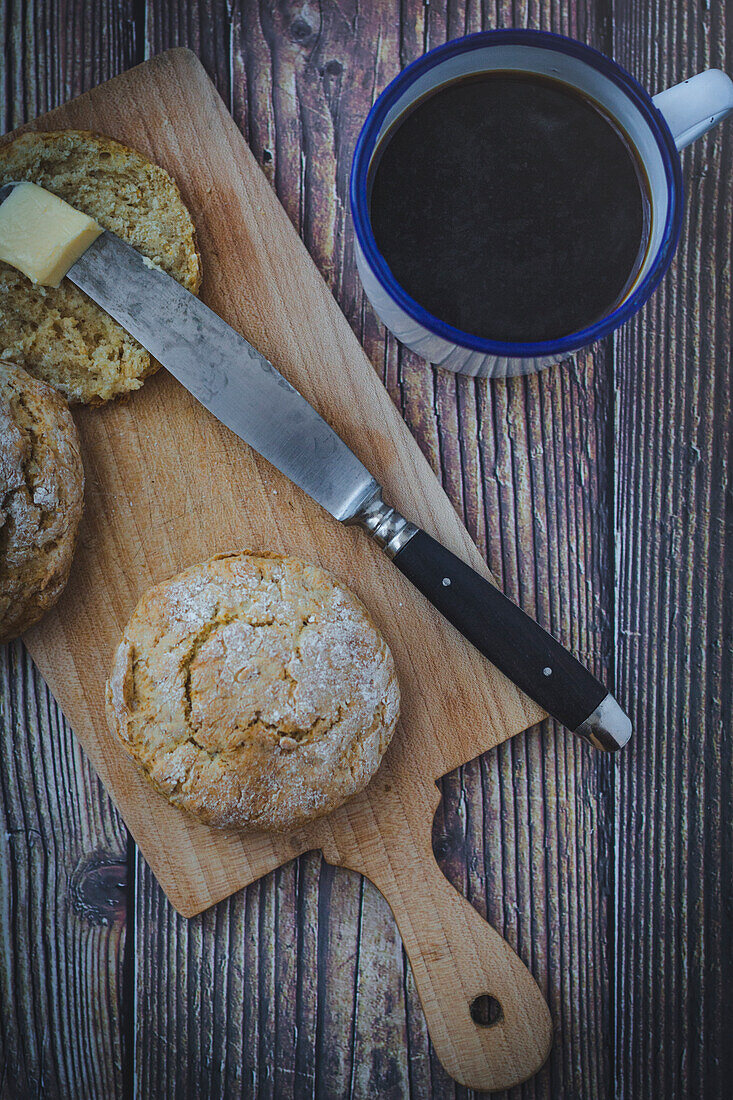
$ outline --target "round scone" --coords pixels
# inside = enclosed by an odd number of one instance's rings
[[[0,147],[0,184],[13,180],[30,180],[48,189],[117,234],[196,294],[201,282],[201,265],[192,221],[176,185],[166,171],[138,153],[105,136],[83,131],[70,130],[46,133],[26,133]],[[22,364],[27,371],[57,387],[71,403],[99,404],[139,388],[158,365],[136,340],[67,279],[58,288],[35,286],[16,269],[0,262],[0,355]]]
[[[10,640],[32,625],[57,601],[67,581],[83,507],[84,476],[76,427],[67,406],[58,393],[11,362],[0,361],[0,642]]]
[[[324,569],[275,554],[244,552],[210,558],[146,592],[134,612],[118,649],[107,687],[107,722],[157,790],[207,824],[289,831],[331,810],[365,786],[376,771],[393,734],[399,711],[399,690],[391,653],[360,601]]]

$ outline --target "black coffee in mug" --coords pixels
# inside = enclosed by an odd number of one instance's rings
[[[517,71],[496,71],[458,79],[427,94],[395,122],[380,144],[371,167],[370,218],[376,242],[395,279],[428,313],[468,334],[506,342],[525,343],[556,339],[580,331],[611,312],[624,299],[643,263],[649,239],[651,206],[649,188],[642,166],[625,134],[602,108],[573,87],[554,79]]]

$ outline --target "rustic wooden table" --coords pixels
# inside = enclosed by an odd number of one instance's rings
[[[733,1076],[730,1016],[733,981],[730,687],[730,538],[725,499],[730,422],[730,322],[733,126],[721,126],[683,154],[688,204],[679,253],[663,286],[639,317],[614,339],[536,377],[488,384],[432,370],[386,335],[364,298],[355,269],[346,194],[350,158],[361,121],[374,98],[400,68],[431,46],[482,27],[526,25],[568,33],[614,56],[653,92],[711,65],[733,70],[733,37],[723,3],[670,0],[549,0],[486,3],[409,0],[260,3],[121,0],[5,0],[0,21],[2,122],[6,131],[169,46],[187,45],[200,56],[393,397],[504,588],[610,683],[635,719],[636,739],[618,758],[601,757],[549,722],[445,778],[434,843],[446,873],[521,954],[547,995],[557,1029],[548,1065],[515,1097],[723,1097]],[[0,789],[5,815],[0,873],[1,1097],[435,1097],[462,1096],[431,1051],[408,966],[387,905],[370,885],[308,854],[191,922],[172,911],[20,644],[1,649],[2,727]]]

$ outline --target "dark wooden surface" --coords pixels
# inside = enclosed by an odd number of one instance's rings
[[[280,3],[4,0],[0,22],[0,107],[6,131],[167,46],[186,45],[199,54],[392,395],[506,591],[607,678],[635,718],[636,738],[617,759],[598,756],[549,722],[445,778],[433,839],[445,872],[508,939],[541,982],[556,1023],[556,1043],[545,1069],[512,1098],[723,1097],[733,1078],[730,1026],[733,979],[733,756],[730,737],[731,571],[728,467],[730,420],[730,319],[733,126],[721,127],[683,154],[688,203],[680,250],[663,288],[618,338],[532,378],[487,384],[432,370],[385,335],[359,289],[347,209],[347,175],[356,133],[372,100],[399,69],[430,46],[480,27],[527,25],[569,33],[613,55],[653,91],[713,64],[733,71],[733,40],[723,4],[672,0],[588,0],[569,3],[317,2]],[[2,729],[0,787],[5,819],[0,870],[0,1100],[31,1097],[456,1097],[464,1095],[436,1062],[392,916],[379,893],[359,879],[307,855],[190,922],[172,912],[19,643],[1,650]]]

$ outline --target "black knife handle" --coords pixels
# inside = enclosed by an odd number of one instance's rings
[[[420,528],[394,554],[393,561],[403,573],[458,630],[486,657],[529,696],[564,725],[588,739],[598,748],[614,750],[625,744],[631,735],[631,724],[608,690],[568,651],[497,588]]]

